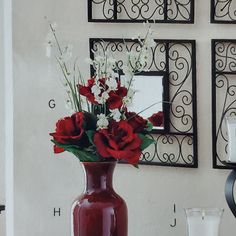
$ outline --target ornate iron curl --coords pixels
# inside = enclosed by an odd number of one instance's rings
[[[168,19],[173,20],[174,20],[180,17],[185,20],[187,21],[190,20],[191,13],[191,9],[190,7],[192,3],[191,0],[180,1],[178,0],[169,0],[168,5],[169,6],[167,10],[168,14]]]
[[[112,52],[110,53],[116,53],[116,57],[118,60],[118,69],[121,69],[124,63],[125,57],[124,59],[124,54],[131,53],[129,52],[134,51],[138,53],[140,50],[140,45],[139,43],[134,41],[117,39],[113,40],[107,39],[102,39],[102,42],[101,40],[97,40],[93,42],[93,47],[92,49],[94,53],[98,53],[96,52],[101,51],[104,53],[107,50]],[[147,70],[158,71],[165,71],[166,65],[165,57],[166,49],[165,45],[162,43],[157,42],[157,44],[152,50],[152,51],[150,59],[146,67]],[[157,54],[162,55],[161,58],[157,58]],[[136,65],[132,65],[133,67]]]
[[[175,88],[175,92],[171,94],[171,98],[170,99],[171,103],[170,108],[170,115],[173,119],[170,119],[171,130],[179,132],[192,132],[193,124],[193,116],[191,107],[192,105],[192,92],[188,90],[187,81],[191,80],[192,72],[192,63],[191,59],[192,57],[192,53],[191,46],[185,43],[181,44],[182,43],[173,44],[170,44],[169,51],[169,56],[170,70],[169,75],[170,73],[170,78],[169,82],[171,86]]]
[[[219,72],[232,72],[236,71],[236,45],[233,43],[228,42],[228,43],[221,42],[217,42],[215,46],[216,60],[215,62],[216,66],[216,70]]]
[[[235,0],[211,0],[211,23],[218,23],[231,24],[235,24],[236,22],[236,9]]]
[[[131,3],[125,0],[123,0],[117,2],[117,13],[121,15],[125,15],[124,17],[129,19],[132,20],[137,20],[141,19],[146,21],[152,19],[156,17],[158,19],[163,16],[164,16],[164,0],[155,0],[155,4],[150,4],[149,0],[143,1],[145,0],[131,0]]]
[[[195,157],[194,159],[193,148],[193,139],[191,136],[187,136],[169,135],[161,134],[163,135],[152,136],[154,135],[149,135],[155,142],[155,144],[150,149],[150,150],[145,151],[142,156],[140,161],[142,164],[155,163],[159,163],[169,165],[194,165]],[[169,145],[174,146],[174,147],[170,148]],[[171,150],[168,153],[167,150]],[[184,152],[183,150],[188,150]],[[167,146],[168,148],[165,147]]]
[[[130,0],[88,0],[88,18],[89,22],[134,22],[132,23],[141,22],[146,22],[144,21],[163,23],[194,23],[194,0]]]
[[[114,11],[114,1],[112,0],[92,0],[92,3],[91,0],[87,0],[89,1],[89,7],[98,6],[101,8],[102,14],[104,18],[104,19],[108,20],[112,20],[114,16],[115,12]]]

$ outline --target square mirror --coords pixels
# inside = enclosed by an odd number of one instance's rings
[[[159,131],[166,131],[167,126],[166,124],[166,120],[168,116],[168,106],[169,98],[168,100],[167,76],[162,72],[153,72],[143,72],[138,74],[134,76],[133,81],[133,86],[135,93],[132,107],[130,107],[130,111],[133,111],[139,114],[144,118],[149,120],[153,125],[153,133],[163,133]],[[120,76],[121,80],[126,78],[124,75]]]

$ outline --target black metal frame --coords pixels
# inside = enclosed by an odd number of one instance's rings
[[[225,186],[225,197],[228,205],[230,209],[234,216],[235,218],[236,216],[236,205],[234,197],[234,187],[236,179],[236,170],[234,170],[236,169],[232,170],[227,179]]]
[[[236,6],[235,9],[232,5],[232,2],[236,0],[227,0],[221,1],[223,0],[211,0],[211,23],[230,24],[236,24],[236,16],[235,11],[236,13]]]
[[[5,205],[0,205],[0,213],[1,215],[2,211],[5,211]]]
[[[197,131],[196,80],[196,49],[195,40],[155,40],[157,44],[155,48],[152,51],[152,57],[149,64],[146,65],[146,69],[157,72],[162,73],[167,75],[166,96],[169,100],[171,104],[165,107],[166,130],[156,130],[155,135],[151,134],[148,136],[157,142],[151,147],[152,151],[145,151],[139,164],[166,166],[198,168]],[[124,39],[117,39],[105,38],[101,39],[97,38],[90,38],[90,57],[93,58],[93,52],[98,50],[98,48],[104,50],[112,50],[112,53],[119,58],[119,54],[132,50],[139,50],[140,46],[139,42],[136,40]],[[122,59],[118,59],[118,66],[122,67],[123,63]],[[91,68],[91,74],[93,71],[92,66]]]
[[[147,1],[139,0],[137,1],[131,0],[130,5],[130,13],[125,4],[125,0],[88,0],[88,22],[96,22],[119,23],[137,23],[149,21],[149,22],[162,23],[190,24],[194,24],[194,10],[195,0],[155,0],[155,3],[153,0],[145,0]],[[97,5],[101,8],[102,18],[95,18],[93,14]],[[119,18],[119,13],[126,13],[126,18]],[[153,2],[157,6],[152,8],[149,4]],[[157,16],[162,17],[161,19],[154,18],[157,13]]]
[[[231,165],[226,165],[224,161],[226,159],[228,142],[226,133],[226,129],[224,119],[227,116],[236,115],[236,100],[235,96],[236,92],[236,79],[231,78],[236,76],[236,40],[228,39],[213,39],[212,42],[212,138],[213,168],[222,169],[232,169]]]

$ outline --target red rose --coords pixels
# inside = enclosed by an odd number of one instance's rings
[[[76,145],[81,146],[79,145],[84,145],[88,142],[87,137],[84,132],[83,123],[84,125],[84,114],[81,112],[77,112],[70,117],[66,117],[57,121],[56,125],[56,129],[55,132],[50,134],[56,142],[60,143],[61,144],[69,144]],[[59,153],[64,151],[64,149],[56,146],[54,146],[54,151],[55,153]]]
[[[129,125],[127,121],[123,120],[119,122],[110,122],[108,129],[102,129],[98,131],[94,134],[94,143],[97,147],[97,151],[102,157],[107,158],[112,157],[116,159],[121,159],[126,161],[131,164],[137,164],[139,160],[141,154],[141,150],[140,148],[142,141],[138,136],[138,135],[133,132],[133,128]]]
[[[162,127],[164,123],[164,118],[163,113],[164,112],[160,111],[156,113],[155,113],[150,117],[148,119],[153,125],[154,126]]]
[[[87,86],[79,85],[79,93],[87,98],[89,102],[91,102],[93,104],[98,104],[95,100],[94,94],[93,94],[91,89],[92,89],[93,84],[94,86],[94,78],[92,78],[88,80],[88,82]]]
[[[140,116],[134,112],[128,112],[127,111],[126,116],[128,122],[132,127],[134,131],[135,132],[140,133],[138,132],[143,132],[146,127],[147,129],[147,120],[144,119]]]

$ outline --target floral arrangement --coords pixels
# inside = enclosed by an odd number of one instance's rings
[[[149,25],[143,41],[139,35],[137,39],[140,45],[139,52],[130,51],[125,55],[126,61],[122,67],[123,77],[119,78],[119,71],[116,58],[109,51],[99,52],[94,55],[94,60],[89,59],[89,63],[94,67],[94,74],[86,82],[82,77],[75,60],[70,69],[68,61],[72,55],[70,45],[62,48],[56,34],[56,25],[50,23],[50,35],[47,42],[47,54],[49,55],[52,48],[56,48],[57,52],[56,59],[59,65],[63,75],[63,85],[65,86],[68,97],[67,104],[72,111],[72,115],[59,119],[56,124],[55,132],[49,134],[54,138],[51,140],[54,144],[54,153],[60,153],[66,151],[73,153],[80,161],[87,162],[93,161],[122,160],[136,166],[138,163],[143,150],[155,141],[144,135],[152,130],[153,124],[160,126],[163,124],[163,114],[159,112],[146,119],[141,117],[141,111],[137,113],[130,110],[136,91],[133,89],[134,75],[144,70],[147,61],[152,49],[156,44],[153,38],[153,32]],[[158,102],[151,105],[150,107],[158,103]]]

